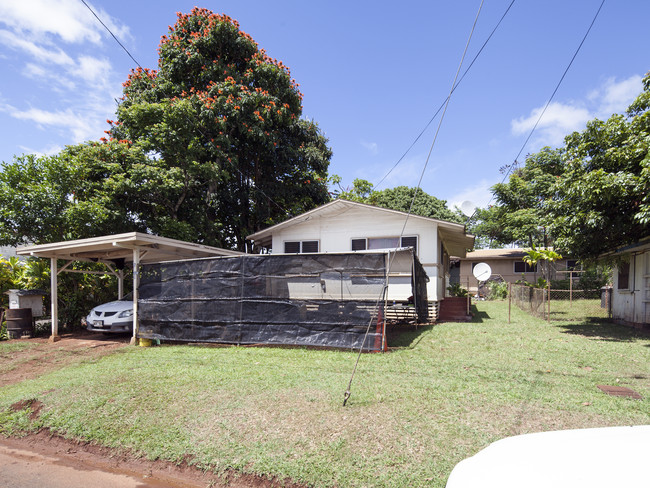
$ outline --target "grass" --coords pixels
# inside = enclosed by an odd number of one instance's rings
[[[568,298],[566,299],[551,299],[551,312],[550,316],[551,320],[584,320],[585,318],[594,319],[608,319],[608,310],[601,307],[601,299],[578,299],[574,298],[571,302]]]
[[[0,341],[0,358],[4,358],[9,356],[13,353],[36,347],[38,344],[33,342],[19,341]]]
[[[27,361],[29,359],[24,359],[17,361],[14,359],[15,353],[26,352],[38,346],[38,344],[33,342],[19,341],[0,341],[0,381],[3,374],[14,369],[19,366],[21,362]],[[1,380],[0,384],[2,384]]]
[[[131,450],[144,457],[180,461],[188,459],[199,466],[219,472],[229,469],[285,478],[315,486],[443,487],[454,464],[495,440],[515,434],[545,430],[648,423],[650,416],[650,338],[633,330],[603,322],[545,322],[512,308],[512,324],[507,321],[507,302],[480,302],[473,323],[446,323],[405,333],[390,354],[363,354],[346,408],[341,405],[356,357],[352,352],[271,348],[166,346],[154,348],[124,348],[109,356],[65,367],[42,377],[0,389],[0,433],[7,434],[47,427],[64,435]],[[607,396],[595,387],[599,384],[626,386],[642,394],[643,400]],[[13,412],[9,405],[31,398],[43,403],[39,419],[29,420],[29,410]]]

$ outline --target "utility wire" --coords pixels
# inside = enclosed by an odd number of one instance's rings
[[[445,99],[440,105],[437,110],[411,144],[394,165],[381,179],[373,188],[377,189],[381,184],[396,168],[415,145],[426,131],[446,104],[448,99]],[[516,0],[512,0],[498,22],[461,76],[451,91],[452,94],[463,80],[493,36],[496,31],[512,7]]]
[[[442,124],[462,66],[482,8],[484,0],[481,0],[477,13],[468,38],[466,44],[461,60],[458,67],[448,96],[435,134],[415,191],[399,237],[401,247],[401,240],[404,234],[406,226],[412,211],[413,206],[419,190]],[[373,317],[370,318],[365,334],[361,343],[354,367],[349,382],[348,387],[344,394],[343,406],[345,406],[351,395],[352,384],[357,370],[363,348],[371,327],[373,321]],[[382,293],[378,298],[376,309],[378,309],[379,301],[386,295],[388,288],[388,281],[391,267],[396,253],[391,253],[386,271],[386,275]]]
[[[88,9],[99,22],[108,32],[126,53],[135,63],[137,65],[142,68],[140,64],[131,54],[128,50],[113,33],[101,19],[87,3],[85,0],[80,0]]]
[[[569,62],[556,86],[528,135],[513,162],[511,165],[509,165],[500,184],[503,184],[509,176],[514,168],[519,164],[518,160],[526,147],[542,118],[560,87],[564,79],[581,49],[597,19],[602,8],[606,0],[602,0],[587,30]],[[471,216],[468,219],[466,225],[469,225],[471,221],[474,217],[478,209],[475,209]],[[488,207],[494,198],[494,193],[488,202]]]
[[[144,69],[136,59],[131,54],[128,49],[124,46],[110,29],[84,0],[80,0],[113,38],[140,69]],[[257,191],[267,198],[270,202],[274,204],[289,217],[294,217],[291,213],[281,205],[274,200],[261,189],[254,185],[253,185],[251,190]],[[230,161],[231,166],[237,171],[244,180],[249,179],[234,163]],[[208,137],[202,132],[200,127],[196,126],[194,127],[205,140]],[[193,123],[186,114],[184,114],[188,122]]]

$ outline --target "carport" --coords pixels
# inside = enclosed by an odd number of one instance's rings
[[[17,255],[51,259],[51,308],[52,326],[50,342],[59,341],[58,328],[58,273],[69,272],[99,274],[112,274],[118,278],[118,298],[122,298],[124,287],[124,269],[128,264],[133,270],[133,336],[131,342],[135,343],[138,332],[138,286],[140,274],[140,265],[175,260],[221,256],[237,256],[245,253],[136,232],[104,236],[84,239],[21,247],[16,250]],[[103,263],[107,267],[107,271],[85,271],[68,269],[74,261]],[[59,269],[58,260],[66,261]]]

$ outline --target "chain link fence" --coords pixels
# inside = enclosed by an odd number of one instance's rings
[[[607,319],[611,317],[611,295],[607,289],[599,290],[570,290],[543,288],[535,288],[527,285],[513,284],[510,288],[509,299],[511,304],[532,315],[546,320],[567,321],[582,321],[594,319]]]

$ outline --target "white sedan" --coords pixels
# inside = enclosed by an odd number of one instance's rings
[[[452,471],[445,488],[543,488],[572,488],[585,487],[594,488],[607,487],[650,488],[650,471],[648,467],[648,454],[650,450],[650,425],[611,427],[543,432],[514,436],[494,442],[475,455],[460,462]]]
[[[85,319],[85,323],[87,330],[97,332],[115,332],[119,333],[132,332],[133,322],[133,299],[130,293],[121,299],[100,305],[92,309]]]

